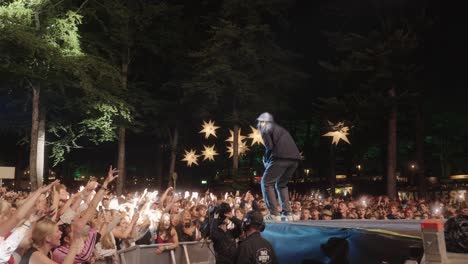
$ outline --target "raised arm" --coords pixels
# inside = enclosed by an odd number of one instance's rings
[[[97,192],[94,196],[91,202],[88,207],[83,214],[77,221],[82,221],[85,223],[89,221],[93,215],[100,201],[102,200],[107,189],[108,184],[112,182],[114,179],[118,177],[118,175],[114,175],[119,171],[117,169],[113,169],[112,166],[110,166],[107,177],[103,184],[102,184]]]
[[[26,218],[32,211],[32,209],[40,195],[49,191],[54,186],[60,182],[57,180],[48,185],[40,187],[37,191],[33,192],[26,200],[22,206],[16,211],[14,215],[3,223],[0,227],[0,236],[4,237],[22,220]]]
[[[123,232],[119,230],[115,229],[112,230],[113,235],[117,238],[122,239],[127,239],[130,235],[133,229],[133,228],[137,221],[139,216],[138,214],[134,214],[132,220],[128,226]]]
[[[169,192],[173,190],[173,187],[168,187],[161,197],[160,202],[160,203],[162,206],[167,198]]]

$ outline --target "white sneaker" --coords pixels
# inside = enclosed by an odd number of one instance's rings
[[[285,221],[291,222],[296,220],[293,214],[285,214],[287,215],[283,215],[282,217],[284,220]]]
[[[265,216],[264,217],[264,221],[281,221],[281,216],[279,215],[273,215],[269,214]]]

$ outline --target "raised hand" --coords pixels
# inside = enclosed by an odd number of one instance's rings
[[[164,251],[164,247],[163,246],[159,246],[154,252],[158,255],[162,254]]]
[[[93,179],[89,181],[88,182],[84,190],[89,193],[93,191],[98,185],[97,181]]]
[[[112,167],[112,164],[109,168],[108,175],[105,181],[106,184],[111,183],[114,179],[118,177],[117,172],[118,174],[118,170],[117,169]]]
[[[44,211],[39,210],[35,212],[30,215],[28,219],[30,223],[33,223],[45,217],[46,216],[44,212]]]
[[[50,185],[43,186],[39,188],[40,193],[44,193],[50,191],[52,187],[53,187],[59,184],[60,182],[60,180],[55,180],[55,181],[49,184]]]

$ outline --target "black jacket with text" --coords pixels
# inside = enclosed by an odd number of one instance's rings
[[[238,253],[236,257],[236,264],[277,264],[278,262],[276,255],[270,243],[260,235],[260,232],[255,232],[250,235],[244,240],[240,242],[238,249]]]

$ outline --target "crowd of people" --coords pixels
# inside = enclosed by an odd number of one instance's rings
[[[118,197],[107,188],[116,179],[116,170],[111,167],[105,181],[100,184],[93,178],[77,192],[70,194],[66,186],[56,181],[31,193],[10,191],[4,188],[0,189],[0,263],[119,263],[117,251],[134,245],[161,244],[153,253],[158,254],[177,248],[180,242],[211,239],[219,250],[232,249],[226,256],[236,255],[231,246],[224,244],[227,234],[236,239],[243,239],[241,226],[243,220],[252,210],[269,220],[270,213],[262,196],[258,193],[246,192],[242,194],[238,192],[219,194],[208,191],[202,193],[192,192],[176,193],[171,186],[163,192],[153,191],[132,192]],[[345,219],[446,219],[459,215],[468,216],[468,208],[465,202],[452,202],[444,199],[431,201],[419,200],[394,201],[384,196],[363,196],[358,199],[347,197],[323,197],[317,192],[313,194],[291,193],[290,198],[291,216],[282,220],[303,221]],[[277,211],[281,210],[279,203]]]

